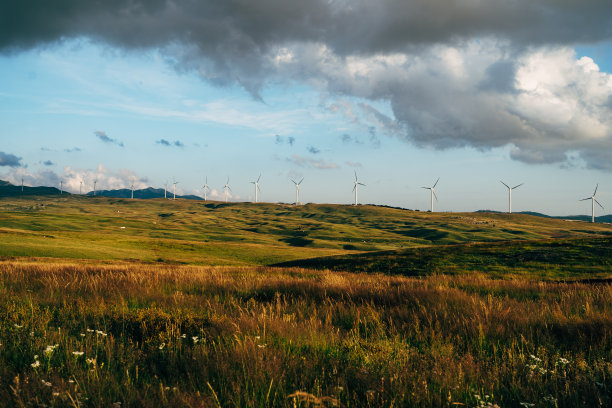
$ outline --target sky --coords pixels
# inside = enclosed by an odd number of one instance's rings
[[[0,3],[0,178],[17,184],[59,186],[60,180],[69,192],[92,191],[94,179],[98,189],[161,187],[177,182],[177,193],[203,195],[202,187],[208,179],[210,199],[223,199],[223,187],[229,178],[232,201],[254,200],[254,181],[260,176],[260,201],[295,202],[294,181],[300,181],[300,202],[352,203],[355,172],[359,179],[359,202],[429,210],[429,190],[422,189],[437,182],[435,211],[507,210],[508,192],[500,180],[512,186],[525,183],[513,192],[513,211],[536,211],[554,215],[590,214],[590,202],[578,201],[591,195],[598,184],[597,198],[609,214],[612,203],[612,5],[609,0],[301,0],[200,0],[116,0],[108,1],[64,0],[60,3],[38,0]]]

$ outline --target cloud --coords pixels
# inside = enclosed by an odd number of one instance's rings
[[[316,154],[320,153],[320,149],[317,148],[313,146],[310,146],[306,149],[312,154]]]
[[[347,161],[344,163],[350,167],[359,168],[363,167],[362,163],[358,162]]]
[[[318,160],[301,156],[296,154],[286,159],[287,161],[302,167],[310,167],[318,169],[336,169],[340,167],[337,164],[328,162],[322,159]]]
[[[171,146],[171,143],[168,141],[164,139],[161,139],[156,141],[157,144],[160,144],[164,146]]]
[[[124,146],[123,142],[121,142],[115,139],[109,137],[105,132],[101,131],[95,131],[94,133],[96,137],[105,143],[115,144],[121,147],[125,147]]]
[[[45,2],[0,2],[0,52],[8,53],[76,38],[89,38],[126,50],[159,49],[176,69],[196,72],[206,80],[219,85],[240,84],[258,100],[266,84],[298,81],[314,87],[336,101],[337,112],[365,126],[374,147],[383,133],[422,147],[442,149],[467,146],[483,149],[512,145],[512,158],[529,163],[565,163],[569,151],[576,151],[589,167],[612,170],[608,158],[612,153],[612,125],[611,121],[612,79],[587,57],[578,58],[572,48],[577,44],[598,45],[612,40],[612,1],[603,0],[561,1],[506,0],[470,1],[424,0],[333,0],[290,2],[283,0],[171,1],[120,0],[109,2],[65,0],[59,8]],[[392,112],[383,113],[373,107],[374,101],[387,101]],[[101,140],[122,145],[102,133]],[[363,101],[350,104],[346,100]]]
[[[75,148],[68,148],[64,149],[64,152],[70,153],[73,152],[79,152],[83,150],[77,147],[73,147]]]
[[[287,137],[286,139],[283,137],[279,135],[275,135],[275,143],[281,145],[286,143],[287,144],[291,146],[293,146],[295,142],[295,137],[291,136]]]
[[[42,163],[43,164],[46,166],[51,166],[55,164],[50,160],[47,160]]]
[[[176,140],[173,142],[171,142],[165,139],[159,139],[161,140],[157,140],[156,143],[167,147],[173,146],[181,148],[185,147],[184,146],[184,145],[181,141],[177,140]]]
[[[21,166],[21,161],[23,159],[12,154],[1,152],[0,153],[0,166],[4,166],[13,167]]]

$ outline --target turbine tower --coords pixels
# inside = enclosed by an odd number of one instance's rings
[[[81,179],[80,184],[79,191],[79,195],[82,195],[82,188],[83,182]]]
[[[596,203],[603,209],[605,208],[598,202],[596,198],[595,198],[598,187],[598,184],[597,184],[594,192],[592,195],[592,196],[579,200],[582,201],[591,200],[592,202],[592,223],[596,222],[595,221],[594,219],[595,217],[595,209],[594,204]]]
[[[355,199],[354,206],[358,205],[358,187],[359,185],[366,186],[365,184],[358,182],[358,178],[355,170],[355,179],[353,191],[354,191],[355,195],[354,194]]]
[[[257,180],[250,183],[253,184],[254,184],[255,192],[255,203],[259,202],[258,201],[258,191],[260,190],[259,187],[259,181],[261,177],[261,174],[260,174]]]
[[[207,183],[207,177],[206,175],[206,180],[204,185],[203,188],[204,201],[207,201],[207,190],[209,190],[209,187]]]
[[[176,184],[178,184],[178,182],[174,181],[173,182],[173,200],[177,199],[176,198]]]
[[[134,195],[134,184],[132,181],[131,190],[131,198],[133,201]]]
[[[291,179],[291,181],[295,184],[296,190],[296,198],[295,205],[298,206],[299,204],[299,187],[302,182],[305,179],[303,178],[299,181],[301,182],[296,182],[295,180]]]
[[[523,185],[525,183],[522,183],[513,187],[511,187],[502,181],[500,180],[501,183],[508,188],[509,196],[509,208],[508,213],[511,214],[512,212],[512,190],[513,190]]]
[[[166,183],[164,185],[164,199],[167,199],[167,184],[168,184],[166,180]]]
[[[60,180],[60,195],[64,194],[63,193],[63,180]]]
[[[229,177],[228,175],[227,181],[224,187],[225,199],[226,204],[228,201],[228,190],[231,191],[231,189],[229,185]]]
[[[21,190],[22,194],[24,190],[24,179],[25,178],[21,177]]]
[[[94,185],[93,194],[95,197],[96,193],[96,189],[97,179],[94,180]]]
[[[437,197],[435,193],[435,188],[440,178],[439,177],[432,187],[421,187],[424,189],[429,189],[430,191],[430,212],[433,212],[434,210],[434,204],[433,206],[434,196],[437,202],[438,201]]]

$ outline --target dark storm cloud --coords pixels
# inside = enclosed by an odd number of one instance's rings
[[[403,49],[408,44],[422,45],[478,36],[493,36],[526,44],[592,42],[608,39],[612,34],[612,3],[608,0],[559,1],[555,0],[481,0],[469,1],[427,0],[365,0],[314,1],[258,0],[196,1],[186,0],[111,0],[102,2],[90,0],[63,0],[59,3],[42,0],[27,1],[5,1],[0,4],[0,48],[7,50],[30,47],[71,37],[86,36],[128,48],[153,47],[177,42],[193,44],[201,53],[214,57],[221,66],[241,55],[248,59],[274,45],[289,41],[325,43],[340,54],[373,53]]]
[[[5,166],[14,167],[21,166],[21,158],[9,153],[0,152],[0,166]]]
[[[109,137],[105,132],[101,131],[95,131],[94,133],[96,137],[104,143],[115,144],[121,147],[125,147],[124,146],[123,142],[121,142],[115,139]]]

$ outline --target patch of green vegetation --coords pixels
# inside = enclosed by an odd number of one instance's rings
[[[605,279],[612,278],[612,238],[576,238],[566,239],[531,241],[516,241],[496,243],[465,244],[434,247],[411,248],[402,250],[375,252],[296,260],[282,263],[276,266],[309,268],[374,273],[398,274],[409,276],[419,276],[437,274],[467,274],[476,272],[499,278],[521,276],[537,279]]]

